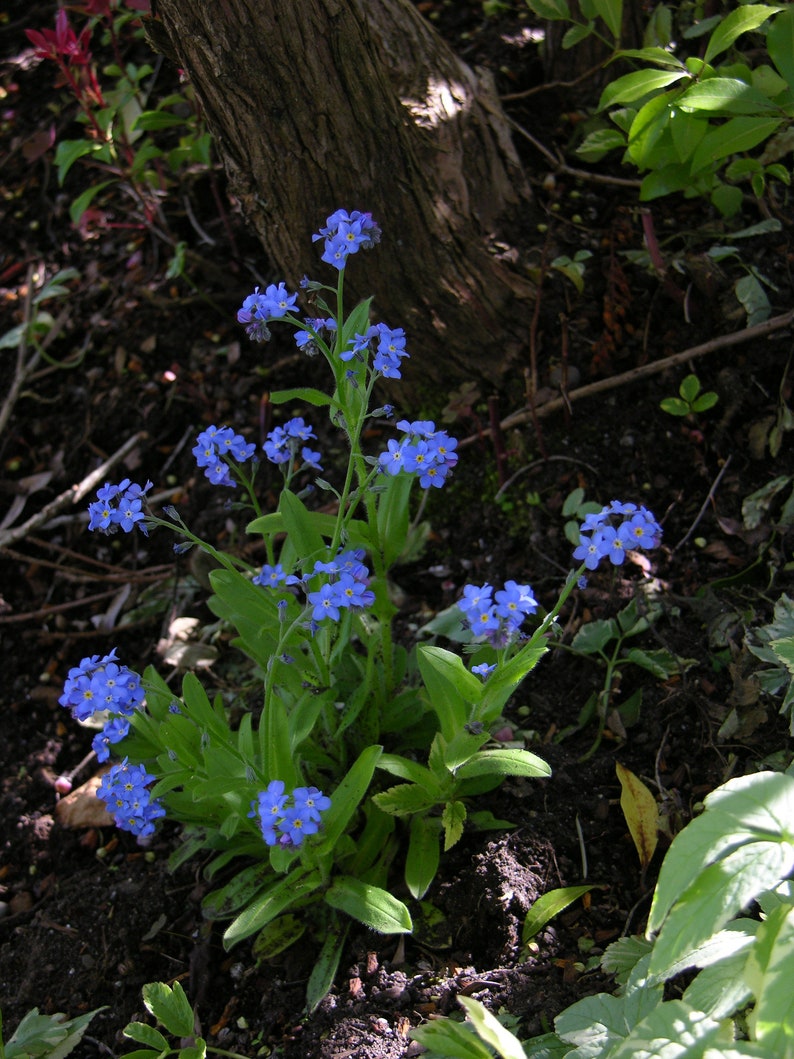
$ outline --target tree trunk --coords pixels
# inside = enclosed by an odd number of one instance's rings
[[[531,286],[496,257],[492,245],[498,226],[528,207],[529,195],[491,79],[465,65],[406,0],[159,0],[158,9],[173,57],[190,77],[224,161],[232,192],[263,243],[273,268],[294,289],[302,275],[329,280],[310,235],[338,208],[369,210],[383,228],[383,242],[376,252],[352,259],[345,286],[356,298],[375,293],[375,318],[406,329],[412,358],[406,369],[407,382],[451,385],[472,378],[498,378],[524,340],[529,325]]]

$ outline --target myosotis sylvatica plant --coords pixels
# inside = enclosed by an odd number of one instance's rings
[[[233,643],[250,658],[262,683],[261,708],[242,712],[233,725],[220,696],[212,702],[197,677],[188,672],[177,695],[151,666],[139,677],[115,653],[85,658],[69,672],[61,702],[79,719],[106,719],[93,744],[99,760],[116,759],[98,790],[118,825],[145,840],[164,816],[184,825],[184,843],[171,858],[174,864],[203,852],[206,878],[225,882],[203,901],[207,917],[232,920],[223,937],[227,947],[256,933],[258,953],[274,952],[312,928],[326,937],[307,991],[313,1005],[331,986],[350,916],[383,933],[411,931],[410,910],[387,889],[403,817],[406,827],[405,882],[414,898],[423,896],[435,876],[441,851],[457,842],[467,821],[479,829],[504,825],[470,806],[473,797],[497,786],[505,776],[548,776],[549,767],[529,751],[486,744],[506,702],[547,650],[548,635],[567,597],[584,574],[605,558],[619,565],[629,551],[656,545],[661,529],[647,509],[616,501],[585,519],[573,569],[556,603],[529,636],[524,622],[539,609],[529,586],[508,580],[503,587],[467,585],[458,614],[471,639],[467,659],[432,644],[410,650],[393,639],[388,573],[410,542],[410,491],[442,488],[457,464],[456,441],[428,420],[397,420],[394,436],[380,453],[366,454],[361,441],[368,422],[394,422],[390,406],[372,408],[374,388],[381,378],[398,380],[407,351],[403,329],[370,322],[370,299],[345,312],[343,286],[350,257],[377,244],[381,232],[369,214],[338,210],[315,237],[336,277],[335,286],[307,280],[301,284],[318,316],[298,316],[298,296],[280,282],[246,296],[237,318],[254,341],[267,341],[275,321],[294,327],[298,348],[326,359],[334,380],[330,394],[311,387],[271,393],[270,402],[324,411],[345,439],[349,458],[334,484],[325,480],[313,423],[296,414],[271,430],[260,450],[228,427],[211,426],[198,434],[193,454],[213,486],[235,490],[253,516],[246,531],[261,542],[264,563],[257,567],[196,537],[172,506],[157,515],[147,504],[151,483],[107,483],[89,508],[89,530],[110,533],[168,527],[178,534],[177,552],[198,546],[213,558],[211,610],[236,633]],[[280,468],[284,483],[276,511],[262,512],[255,485],[261,458]],[[304,503],[318,489],[333,500],[322,513]]]

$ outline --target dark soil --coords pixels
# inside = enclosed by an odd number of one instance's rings
[[[541,1032],[561,1009],[586,994],[611,987],[592,960],[621,933],[642,931],[666,838],[643,874],[621,810],[618,761],[653,788],[675,834],[707,793],[732,775],[790,760],[788,725],[759,693],[742,642],[745,625],[766,621],[786,584],[790,541],[774,507],[758,529],[744,529],[742,501],[773,478],[794,475],[790,440],[773,460],[763,440],[789,390],[790,328],[610,390],[487,442],[480,429],[524,406],[521,372],[498,393],[478,390],[469,411],[449,428],[465,442],[455,480],[425,510],[433,531],[424,555],[396,575],[404,596],[400,619],[406,638],[455,598],[466,581],[529,580],[543,605],[552,605],[570,563],[561,505],[576,486],[601,503],[616,497],[645,502],[664,523],[664,541],[649,566],[666,614],[642,642],[691,660],[686,672],[664,683],[628,668],[614,705],[644,688],[640,716],[609,726],[596,752],[584,759],[597,734],[594,721],[576,731],[578,715],[599,681],[596,666],[558,650],[549,655],[506,711],[508,735],[550,761],[552,779],[508,781],[477,806],[516,823],[514,831],[468,832],[446,858],[425,903],[412,906],[418,929],[402,941],[354,929],[335,988],[311,1017],[304,1013],[305,986],[316,955],[306,944],[258,966],[247,943],[225,954],[217,927],[201,919],[202,864],[166,869],[179,833],[167,824],[146,848],[109,827],[66,828],[56,821],[55,778],[78,767],[92,738],[56,705],[67,670],[84,655],[118,646],[122,657],[168,670],[161,643],[176,615],[209,620],[199,589],[202,571],[175,557],[163,534],[136,543],[90,539],[71,504],[0,552],[0,706],[0,1003],[7,1035],[30,1007],[76,1015],[104,1005],[79,1049],[81,1058],[125,1054],[120,1028],[145,1014],[139,990],[146,981],[182,981],[210,1043],[250,1055],[375,1059],[419,1054],[410,1028],[437,1014],[456,1014],[461,992],[517,1017],[521,1036]],[[69,225],[67,197],[34,142],[55,119],[60,135],[70,124],[50,69],[33,64],[23,29],[52,26],[54,4],[12,5],[3,44],[2,189],[4,245],[0,262],[3,332],[22,321],[28,270],[80,270],[50,357],[86,359],[68,371],[42,364],[25,386],[0,442],[3,505],[18,525],[86,475],[136,431],[144,431],[123,472],[154,480],[198,530],[231,547],[237,526],[190,457],[194,433],[214,421],[254,435],[267,386],[306,383],[306,365],[276,339],[265,355],[243,338],[233,314],[264,263],[232,206],[216,209],[223,174],[198,174],[185,189],[194,219],[183,212],[182,194],[165,201],[170,224],[191,250],[187,272],[212,305],[182,281],[167,279],[164,247],[142,226],[125,227],[117,202],[80,234]],[[540,381],[553,388],[567,371],[568,386],[616,376],[746,325],[731,288],[743,267],[706,270],[705,249],[730,235],[702,203],[661,200],[653,219],[680,268],[664,280],[627,264],[619,251],[643,249],[642,223],[627,190],[559,174],[544,181],[547,163],[517,136],[544,218],[515,233],[509,251],[528,268],[544,268],[558,254],[592,250],[582,296],[560,274],[547,274],[535,326]],[[537,86],[543,74],[519,1],[488,20],[475,2],[419,5],[469,62],[490,65],[507,95]],[[552,148],[568,144],[583,99],[554,93],[507,102],[509,115]],[[567,642],[583,621],[613,615],[626,602],[641,570],[596,573],[563,614]],[[773,279],[772,314],[791,306],[789,226],[742,243],[743,259]],[[599,887],[555,919],[528,950],[521,945],[522,918],[539,894],[586,879]],[[695,422],[673,419],[658,409],[689,369],[721,396],[718,406]],[[17,351],[0,348],[1,399],[11,384]],[[451,392],[432,407],[404,411],[439,418]],[[730,738],[718,735],[731,707],[738,719]],[[235,671],[222,669],[216,679],[233,688]],[[744,224],[761,219],[749,202]],[[162,92],[176,74],[163,68]]]

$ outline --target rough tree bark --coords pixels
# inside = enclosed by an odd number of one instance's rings
[[[412,355],[407,380],[449,385],[475,376],[497,379],[525,340],[530,316],[531,286],[493,253],[494,233],[517,212],[528,210],[529,193],[490,77],[463,64],[408,0],[159,0],[157,7],[172,55],[191,79],[224,160],[232,191],[261,240],[279,277],[294,286],[304,274],[322,279],[324,268],[309,237],[337,207],[369,210],[383,227],[384,240],[376,252],[353,260],[345,287],[360,298],[374,292],[377,319],[406,328]]]

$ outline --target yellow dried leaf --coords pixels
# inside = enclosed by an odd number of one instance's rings
[[[638,853],[643,872],[648,866],[656,848],[658,836],[658,808],[654,795],[649,789],[636,775],[619,763],[616,763],[616,772],[622,788],[620,804],[636,849]]]

